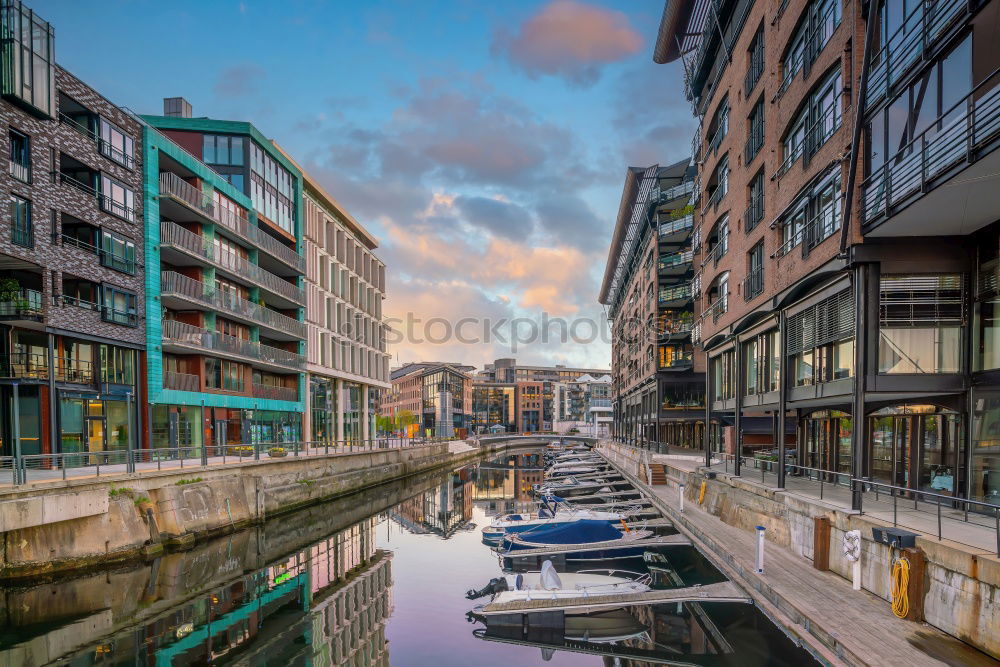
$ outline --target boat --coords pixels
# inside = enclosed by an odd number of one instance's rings
[[[612,523],[625,519],[621,512],[594,510],[580,507],[567,507],[567,509],[554,511],[544,507],[536,513],[529,513],[511,514],[495,517],[489,526],[482,527],[483,542],[489,545],[497,545],[505,534],[522,532],[544,526],[549,526],[570,523],[583,520],[597,520]]]
[[[561,555],[566,561],[577,560],[595,561],[600,560],[613,560],[641,556],[645,551],[644,547],[633,543],[653,535],[653,531],[645,529],[630,529],[625,522],[620,522],[621,529],[605,521],[589,520],[581,520],[572,523],[541,527],[517,533],[505,534],[500,545],[504,556],[517,556],[517,552],[531,549],[552,548],[561,547]],[[600,547],[588,547],[599,543]],[[581,547],[577,551],[571,547]]]
[[[546,559],[540,571],[507,575],[493,579],[482,589],[467,591],[466,598],[475,599],[491,595],[490,604],[519,601],[571,599],[625,593],[643,593],[650,590],[648,575],[611,569],[599,570],[585,570],[569,573],[557,573],[551,561]],[[592,612],[584,606],[577,612],[581,614]]]
[[[582,480],[573,475],[560,479],[533,485],[533,490],[540,495],[553,495],[565,497],[588,493],[607,492],[615,491],[615,487],[631,487],[630,483],[623,479],[610,479],[611,476]]]
[[[585,615],[575,615],[567,616],[565,620],[564,637],[568,640],[583,641],[593,643],[614,643],[644,636],[647,631],[647,627],[641,623],[626,609],[613,609]]]

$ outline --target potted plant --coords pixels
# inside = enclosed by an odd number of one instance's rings
[[[237,445],[228,447],[229,454],[233,456],[246,457],[252,457],[254,454],[254,447],[250,445]]]
[[[276,458],[283,457],[287,456],[287,451],[284,447],[270,447],[268,450],[268,456]]]

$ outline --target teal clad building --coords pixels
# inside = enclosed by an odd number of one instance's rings
[[[190,117],[190,106],[180,98],[165,99],[165,116],[146,116],[143,138],[147,336],[148,442],[152,448],[303,441],[302,417],[305,406],[305,260],[302,254],[302,173],[250,123]]]

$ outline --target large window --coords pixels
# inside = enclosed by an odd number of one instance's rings
[[[733,350],[729,350],[711,359],[712,386],[713,392],[713,400],[717,401],[730,399],[735,397],[736,372],[735,363],[735,354]]]
[[[803,103],[802,108],[789,127],[783,140],[783,162],[779,171],[779,175],[783,173],[801,157],[808,159],[819,150],[840,126],[842,118],[842,110],[840,100],[842,85],[841,73],[838,67],[817,85]]]
[[[750,95],[764,71],[764,26],[760,25],[752,40],[748,50],[748,65],[744,83],[744,96],[746,97]]]
[[[102,210],[129,221],[135,221],[134,192],[123,183],[105,173],[100,173],[100,201]]]
[[[747,254],[747,275],[743,287],[743,291],[744,299],[749,301],[762,293],[764,288],[764,241],[762,240],[755,244]]]
[[[225,135],[215,135],[205,134],[203,138],[203,159],[205,163],[216,165],[239,166],[244,165],[244,137]]]
[[[135,385],[135,369],[134,362],[135,354],[134,350],[111,345],[100,345],[100,355],[102,370],[102,381],[110,384]]]
[[[835,168],[828,176],[804,192],[794,201],[782,222],[783,232],[783,243],[777,254],[782,256],[803,242],[811,249],[833,234],[840,228],[841,218],[841,177],[839,169]]]
[[[240,392],[245,391],[244,380],[244,366],[236,362],[211,358],[205,358],[205,379],[206,387],[220,390]]]
[[[761,98],[753,107],[747,120],[748,132],[745,147],[745,163],[748,164],[755,158],[762,148],[764,140],[764,100],[762,96]]]
[[[4,95],[15,97],[22,106],[27,106],[34,114],[50,118],[55,116],[54,73],[54,33],[50,25],[17,0],[3,3],[1,14],[4,39],[2,44],[4,65],[3,88]]]
[[[101,264],[110,268],[134,275],[136,268],[135,243],[131,240],[106,230],[101,230],[101,241],[100,258]]]
[[[779,389],[780,357],[778,329],[775,329],[755,336],[743,345],[743,353],[745,392],[748,396],[776,391]]]
[[[764,173],[762,167],[749,183],[747,190],[748,201],[749,203],[744,217],[745,231],[748,233],[754,229],[764,217]]]
[[[952,274],[937,275],[921,274],[885,275],[880,278],[879,317],[879,343],[878,360],[880,373],[924,374],[929,373],[955,373],[961,370],[962,325],[964,321],[964,284],[962,275]]]
[[[9,131],[10,153],[10,174],[15,178],[23,182],[30,183],[31,177],[30,142],[28,136],[11,128]]]
[[[841,21],[841,0],[815,0],[805,10],[796,28],[782,61],[782,82],[780,90],[783,91],[790,83],[796,74],[806,66],[815,61]]]
[[[294,178],[292,174],[256,144],[250,142],[251,170],[250,196],[256,210],[268,220],[287,232],[294,233]]]
[[[786,335],[786,352],[789,356],[791,373],[795,387],[849,378],[853,375],[855,322],[854,313],[854,300],[850,289],[846,289],[788,317]]]
[[[25,199],[16,195],[11,195],[10,200],[11,238],[12,243],[23,247],[30,248],[34,248],[34,242],[30,200]]]
[[[134,327],[138,325],[137,308],[137,298],[135,294],[120,289],[110,285],[104,285],[102,292],[102,320],[109,322]]]
[[[134,166],[134,139],[119,127],[106,119],[101,118],[99,128],[100,134],[98,143],[100,152],[107,157],[130,169]]]

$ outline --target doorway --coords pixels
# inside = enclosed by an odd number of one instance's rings
[[[901,405],[880,409],[869,417],[869,434],[870,450],[867,463],[870,477],[874,480],[897,487],[947,495],[956,495],[961,486],[960,474],[962,470],[961,414],[931,405]]]

